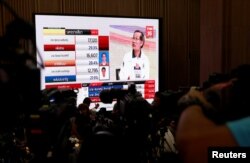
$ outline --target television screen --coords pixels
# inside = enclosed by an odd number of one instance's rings
[[[77,104],[81,103],[85,97],[90,97],[92,101],[91,108],[97,103],[101,104],[99,108],[104,107],[108,110],[112,110],[116,100],[107,104],[100,101],[99,95],[102,90],[115,89],[127,89],[131,83],[135,84],[137,91],[141,92],[142,96],[150,102],[152,102],[155,93],[159,88],[159,18],[146,18],[124,17],[102,16],[66,15],[44,14],[34,14],[35,27],[36,33],[37,57],[38,63],[43,62],[44,69],[41,69],[41,90],[50,88],[67,89],[78,89],[77,100]]]

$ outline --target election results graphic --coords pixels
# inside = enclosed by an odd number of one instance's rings
[[[59,28],[43,27],[43,35],[44,41],[43,46],[44,54],[45,78],[45,83],[66,82],[79,82],[79,83],[88,81],[99,80],[99,52],[103,50],[108,51],[109,49],[109,41],[108,36],[98,36],[98,29],[71,29]]]

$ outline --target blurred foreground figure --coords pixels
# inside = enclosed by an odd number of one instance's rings
[[[250,65],[242,65],[231,72],[227,81],[217,83],[202,91],[194,89],[192,89],[184,96],[179,100],[179,104],[184,110],[181,115],[178,125],[176,135],[177,146],[184,162],[192,162],[203,163],[208,162],[209,157],[208,154],[208,147],[250,147],[250,111],[249,107],[250,95]]]

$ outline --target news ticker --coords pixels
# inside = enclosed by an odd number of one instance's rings
[[[250,147],[209,147],[208,150],[208,163],[219,163],[223,162],[230,163],[249,163],[250,161]]]
[[[104,90],[117,89],[128,89],[129,85],[128,82],[93,82],[91,83],[82,83],[62,84],[54,84],[48,85],[50,84],[45,85],[45,89],[55,88],[60,89],[82,89],[84,95],[91,98],[93,102],[98,102],[100,101],[99,96],[100,92]],[[140,92],[145,99],[149,99],[154,98],[155,92],[155,81],[153,80],[148,80],[144,81],[135,81],[133,82],[136,86],[137,91]]]

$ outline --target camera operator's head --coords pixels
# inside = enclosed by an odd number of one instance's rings
[[[218,78],[213,81],[217,81],[213,83],[207,88],[203,88],[203,91],[207,101],[212,104],[212,105],[214,109],[213,111],[209,110],[209,114],[210,114],[215,118],[214,120],[220,123],[245,117],[250,115],[250,65],[246,64],[239,66],[231,71],[229,74],[225,74],[223,78]]]
[[[149,128],[150,122],[150,116],[149,116],[151,108],[151,104],[145,99],[141,97],[137,97],[126,103],[125,108],[124,116],[126,120],[128,126],[137,130],[136,132],[143,132],[140,134],[145,134],[145,132],[148,132],[150,127]]]
[[[229,74],[219,73],[214,73],[210,75],[209,76],[208,80],[204,82],[201,88],[203,90],[204,90],[214,85],[219,83],[226,82],[229,80],[230,80],[230,76]]]

